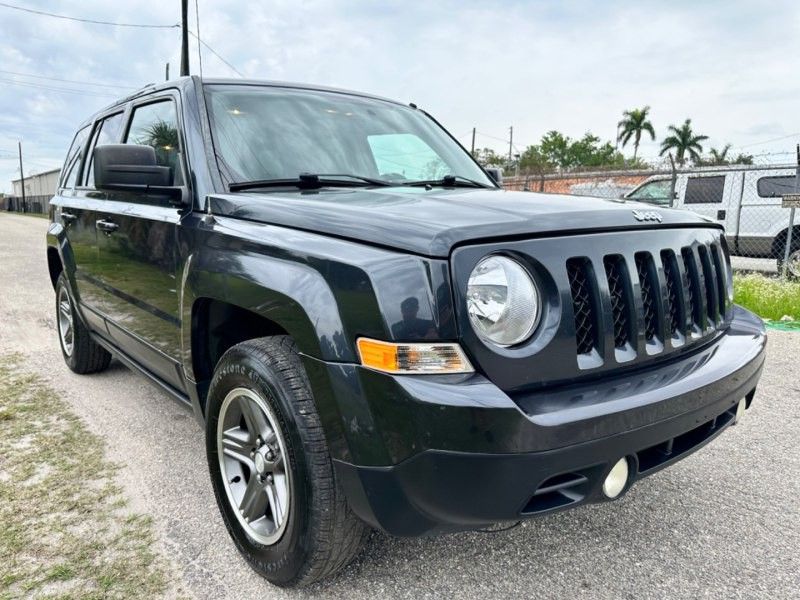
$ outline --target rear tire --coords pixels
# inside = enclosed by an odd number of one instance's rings
[[[327,445],[305,372],[293,341],[288,336],[275,336],[247,341],[230,348],[219,361],[208,393],[206,440],[209,468],[216,499],[225,524],[238,549],[254,570],[274,584],[285,587],[305,586],[345,567],[358,553],[370,530],[352,513],[336,479]],[[258,497],[263,493],[267,500],[246,500],[252,484]],[[276,509],[275,496],[288,500]]]
[[[68,281],[63,271],[59,276],[56,286],[56,324],[59,337],[59,342],[65,362],[72,371],[79,374],[89,374],[104,370],[109,366],[112,356],[107,350],[92,340],[89,330],[85,326],[76,312],[74,303],[71,296]]]

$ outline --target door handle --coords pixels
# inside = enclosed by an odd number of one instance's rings
[[[717,220],[724,220],[726,217],[726,210],[718,210],[717,213]]]
[[[66,224],[68,224],[72,223],[78,219],[77,215],[70,213],[66,212],[62,212],[60,216],[61,220]]]
[[[96,228],[109,234],[119,229],[119,225],[110,221],[102,220],[98,220],[96,223]]]

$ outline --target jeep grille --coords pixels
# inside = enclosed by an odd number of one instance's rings
[[[636,346],[637,335],[645,339],[650,355],[664,351],[666,339],[674,347],[705,336],[722,326],[726,312],[727,273],[723,267],[727,263],[718,242],[652,252],[642,251],[634,254],[633,265],[628,264],[625,256],[618,254],[602,256],[603,280],[598,279],[592,272],[592,257],[571,257],[566,263],[574,314],[576,351],[580,356],[597,352],[607,333],[618,351]],[[604,311],[601,300],[604,296],[608,304]],[[625,362],[625,357],[621,354],[618,362]],[[603,288],[609,290],[606,297]]]

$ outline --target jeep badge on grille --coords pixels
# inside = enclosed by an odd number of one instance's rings
[[[639,221],[656,221],[660,223],[663,219],[661,214],[655,211],[647,211],[633,210],[632,212],[634,217]]]

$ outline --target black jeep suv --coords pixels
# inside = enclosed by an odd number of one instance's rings
[[[766,339],[761,321],[732,303],[731,271],[722,228],[688,212],[616,201],[504,191],[432,117],[416,107],[353,92],[282,83],[186,78],[149,87],[110,106],[81,125],[68,152],[58,193],[52,200],[47,252],[64,358],[73,372],[90,373],[106,368],[113,355],[192,408],[206,432],[208,466],[222,517],[238,549],[257,571],[279,586],[303,585],[333,572],[351,561],[371,527],[402,537],[470,529],[619,497],[637,480],[685,457],[741,418],[753,398],[764,360]]]

